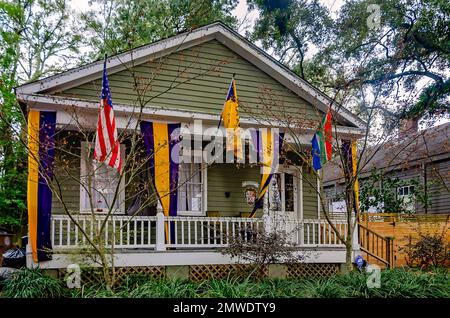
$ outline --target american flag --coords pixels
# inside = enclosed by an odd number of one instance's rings
[[[120,144],[118,139],[114,111],[112,105],[111,96],[106,69],[106,58],[104,64],[103,76],[101,100],[97,126],[96,135],[94,154],[95,159],[101,162],[106,162],[107,165],[117,169],[120,173],[122,166],[122,159],[120,153]]]

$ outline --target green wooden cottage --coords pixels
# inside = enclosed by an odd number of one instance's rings
[[[277,120],[276,114],[306,123],[317,123],[332,102],[330,98],[292,72],[256,46],[222,23],[215,23],[107,58],[106,64],[117,126],[120,134],[133,133],[138,109],[142,120],[165,122],[178,122],[188,128],[201,121],[201,131],[193,134],[212,137],[216,128],[233,73],[236,81],[242,129],[263,127],[276,128],[285,133],[284,146],[294,142],[283,120]],[[274,211],[286,220],[286,228],[295,229],[291,241],[300,250],[314,249],[313,256],[307,258],[305,262],[337,265],[345,262],[345,249],[321,217],[314,177],[310,170],[282,163],[273,179],[278,183],[269,189],[263,209],[259,209],[255,218],[247,218],[254,205],[247,192],[252,187],[257,189],[261,179],[260,169],[256,164],[210,163],[201,160],[180,164],[178,203],[178,216],[164,216],[155,202],[133,216],[142,199],[134,195],[136,190],[127,172],[119,182],[112,174],[95,176],[89,188],[103,183],[102,198],[106,201],[112,198],[107,186],[120,186],[114,214],[106,224],[105,241],[111,240],[111,232],[114,228],[115,265],[121,267],[163,266],[178,265],[201,266],[208,264],[230,264],[236,261],[221,254],[220,249],[228,244],[228,238],[219,233],[238,231],[243,227],[266,228]],[[74,261],[86,240],[81,234],[81,229],[74,225],[75,218],[86,233],[93,233],[104,215],[106,202],[88,200],[89,189],[80,182],[92,167],[89,146],[95,133],[102,82],[103,61],[98,61],[16,88],[17,100],[26,105],[28,110],[56,111],[56,142],[54,174],[60,195],[52,195],[50,234],[53,253],[52,259],[38,263],[42,268],[64,268]],[[343,138],[357,138],[363,134],[364,122],[344,108],[340,108],[334,119],[338,121],[337,132]],[[175,222],[176,240],[169,243],[164,238],[164,222]],[[306,146],[310,145],[314,127],[310,124],[311,129],[305,128],[299,142]],[[130,141],[123,141],[122,156],[130,156]],[[141,180],[148,180],[144,168]],[[92,208],[97,214],[92,221]],[[294,165],[303,165],[294,159]]]

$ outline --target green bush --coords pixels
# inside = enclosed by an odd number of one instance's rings
[[[3,297],[12,298],[60,298],[66,296],[67,290],[62,281],[44,274],[42,270],[38,268],[25,268],[16,272],[15,272],[4,282],[2,291]]]
[[[212,298],[233,298],[254,297],[258,297],[252,294],[252,288],[254,288],[254,282],[252,282],[248,279],[240,279],[236,277],[231,277],[231,276],[225,279],[219,280],[212,279],[214,280],[205,281],[203,287],[204,290],[203,297]]]

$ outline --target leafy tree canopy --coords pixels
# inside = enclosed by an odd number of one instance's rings
[[[238,0],[137,0],[133,1],[119,0],[97,0],[92,2],[98,6],[82,16],[92,34],[90,39],[92,47],[101,49],[93,53],[93,58],[100,58],[105,53],[114,54],[162,39],[183,31],[188,30],[219,20],[231,26],[235,26],[237,19],[230,13],[237,6]]]
[[[328,92],[352,85],[377,90],[384,99],[376,105],[385,116],[396,122],[402,118],[431,118],[436,115],[448,114],[450,85],[449,73],[450,55],[450,3],[445,0],[350,0],[345,2],[334,19],[329,11],[316,0],[252,0],[249,4],[262,12],[256,22],[253,40],[260,40],[265,49],[271,48],[281,61],[290,66],[302,77]]]

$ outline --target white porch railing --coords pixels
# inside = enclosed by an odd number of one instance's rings
[[[75,215],[73,221],[68,215],[54,215],[51,221],[51,238],[53,248],[69,248],[89,246],[88,238],[96,243],[101,239],[105,242],[105,247],[112,247],[113,243],[115,248],[154,248],[156,245],[156,235],[155,231],[157,218],[154,216],[136,216],[132,218],[128,216],[113,216],[108,219],[104,226],[104,230],[101,237],[98,234],[105,219],[104,216],[98,215],[93,219],[91,215]]]
[[[278,231],[285,231],[287,240],[288,240],[294,245],[298,246],[311,247],[315,246],[328,247],[343,245],[337,234],[326,220],[312,219],[305,219],[303,220],[290,220],[274,221],[273,230]],[[347,221],[343,219],[337,219],[332,221],[338,231],[345,240],[347,239]]]
[[[104,229],[101,236],[98,234],[105,219],[104,215],[96,215],[94,221],[91,215],[76,215],[73,220],[66,215],[53,215],[51,222],[51,237],[53,250],[80,248],[89,246],[88,238],[97,244],[100,238],[106,246],[121,249],[154,249],[160,251],[166,250],[166,248],[189,249],[216,248],[228,246],[231,240],[239,235],[244,241],[252,240],[257,234],[264,230],[283,231],[292,244],[299,247],[322,247],[343,246],[338,237],[326,220],[309,219],[299,220],[274,220],[268,217],[264,218],[207,217],[193,217],[173,216],[165,217],[161,212],[156,216],[111,216],[104,225]],[[333,220],[334,224],[340,233],[346,238],[347,228],[347,220]]]
[[[245,241],[251,240],[251,233],[257,233],[263,229],[263,222],[261,218],[246,218],[224,217],[176,217],[166,217],[165,219],[170,225],[168,228],[170,243],[166,246],[181,248],[203,248],[207,247],[211,248],[228,246],[230,240],[239,235]]]

